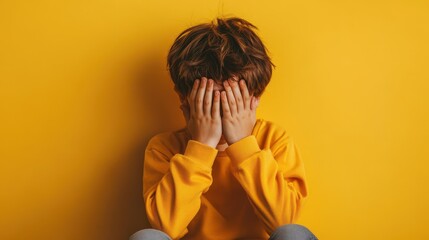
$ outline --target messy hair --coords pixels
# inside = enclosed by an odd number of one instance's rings
[[[183,96],[187,96],[192,88],[194,80],[206,77],[220,83],[225,80],[234,77],[245,80],[250,93],[257,97],[261,95],[271,79],[272,71],[272,67],[275,67],[267,53],[268,51],[261,40],[254,31],[259,29],[249,22],[240,18],[233,17],[231,18],[217,18],[210,23],[204,23],[189,28],[180,33],[174,42],[168,54],[167,61],[168,70],[178,92]]]

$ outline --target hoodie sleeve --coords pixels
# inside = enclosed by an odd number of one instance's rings
[[[246,137],[228,147],[226,151],[231,159],[231,171],[246,192],[256,214],[263,224],[268,234],[270,234],[278,227],[284,224],[295,222],[304,199],[307,195],[307,190],[304,166],[299,151],[292,138],[283,130],[278,139],[274,142],[270,148],[260,149],[256,137],[253,135]]]
[[[171,157],[168,157],[166,148],[161,145],[159,141],[151,140],[148,145],[145,152],[143,179],[143,195],[148,219],[152,227],[160,230],[166,233],[173,239],[178,239],[184,236],[188,231],[187,226],[196,215],[200,208],[201,202],[201,195],[207,191],[212,183],[212,166],[218,150],[209,146],[193,140],[188,141],[184,154],[177,153]]]

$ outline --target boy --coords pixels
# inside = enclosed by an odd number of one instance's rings
[[[304,167],[298,149],[291,138],[285,130],[271,122],[256,118],[256,110],[260,97],[270,80],[273,65],[261,40],[253,31],[256,27],[247,21],[239,18],[218,19],[216,24],[201,24],[187,29],[178,36],[170,50],[168,57],[169,72],[181,101],[181,106],[186,122],[186,127],[177,131],[158,134],[149,141],[145,154],[143,180],[143,193],[148,219],[153,229],[145,229],[137,232],[131,236],[131,240],[156,239],[218,239],[222,240],[235,239],[318,239],[304,226],[291,224],[296,220],[307,192]]]

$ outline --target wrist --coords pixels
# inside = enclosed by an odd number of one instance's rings
[[[227,140],[228,145],[231,145],[237,142],[243,138],[245,137],[243,137],[239,138],[241,137],[237,137],[235,138],[234,138]]]
[[[195,139],[191,139],[205,145],[209,146],[213,148],[216,148],[217,144],[217,143],[214,142],[216,141],[205,140]]]

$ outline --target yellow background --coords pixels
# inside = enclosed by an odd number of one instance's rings
[[[428,1],[222,1],[142,1],[132,0],[110,1],[15,1],[0,1],[0,239],[124,239],[146,225],[141,194],[141,180],[143,152],[149,138],[158,132],[176,129],[184,125],[178,102],[166,69],[166,56],[169,48],[180,31],[195,24],[212,20],[215,16],[239,16],[255,24],[276,65],[272,80],[261,100],[258,116],[279,123],[294,137],[302,153],[307,171],[310,195],[298,222],[310,228],[321,239],[429,239],[428,223],[429,219],[428,157],[429,87],[429,5]]]

